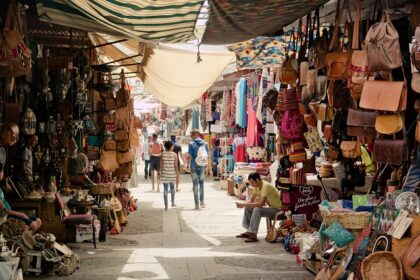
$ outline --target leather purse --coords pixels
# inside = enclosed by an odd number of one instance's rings
[[[115,171],[118,167],[117,156],[116,151],[108,151],[102,150],[98,165],[99,168],[105,171]]]
[[[129,135],[127,131],[127,130],[122,129],[124,130],[119,130],[115,131],[115,135],[114,136],[115,140],[120,141],[125,141],[129,139]]]
[[[317,119],[321,121],[329,121],[333,120],[334,116],[334,110],[332,107],[325,103],[320,103],[318,107],[317,115]]]
[[[104,116],[103,119],[104,123],[107,124],[114,124],[115,122],[115,114],[108,114]]]
[[[327,80],[326,76],[317,76],[316,80],[316,84],[315,91],[314,99],[320,101],[324,100],[327,93]]]
[[[143,123],[141,119],[139,118],[141,117],[135,116],[134,117],[132,121],[133,127],[135,129],[143,129]]]
[[[420,119],[418,119],[416,124],[415,137],[416,141],[420,143]]]
[[[347,85],[350,91],[350,93],[353,99],[360,99],[361,97],[364,82],[367,79],[369,67],[368,69],[367,53],[366,50],[354,50],[352,53],[351,63],[350,64],[347,71],[349,76],[347,80]]]
[[[326,55],[327,77],[328,80],[343,80],[347,78],[347,74],[346,74],[348,66],[349,61],[351,56],[351,52],[335,52],[333,53],[329,53]]]
[[[129,151],[125,151],[127,152],[118,152],[117,155],[117,160],[118,164],[122,164],[132,162],[132,153]]]
[[[397,31],[390,20],[388,14],[384,13],[383,14],[381,21],[372,26],[367,33],[365,40],[367,51],[369,67],[369,71],[389,70],[397,68],[402,66],[402,57],[399,42],[399,36]]]
[[[348,109],[347,126],[347,136],[368,137],[374,139],[377,133],[375,129],[376,112],[365,111],[352,109]]]
[[[309,90],[308,86],[307,85],[303,85],[300,90],[301,94],[300,102],[305,105],[309,104],[312,100],[313,99],[313,95]]]
[[[118,108],[115,112],[115,123],[116,127],[121,129],[122,128],[131,126],[130,125],[130,111],[128,107],[121,107],[123,108]]]
[[[401,81],[374,81],[368,80],[364,82],[361,99],[359,105],[362,108],[374,110],[387,111],[394,112],[403,111],[406,109],[407,99],[407,90],[406,83]]]
[[[416,93],[420,93],[420,73],[418,72],[414,72],[413,74],[412,72],[412,77],[411,84],[412,90]]]
[[[342,109],[344,110],[349,108],[353,106],[353,100],[351,97],[350,91],[347,87],[345,81],[341,80],[337,80],[333,81],[330,81],[328,91],[328,104],[336,109]]]
[[[342,152],[343,157],[348,158],[353,158],[353,159],[357,158],[361,156],[361,150],[360,145],[358,141],[342,141],[340,145],[340,148]]]
[[[411,61],[414,67],[419,71],[420,71],[420,42],[417,42],[413,44],[411,51]],[[420,27],[415,28],[418,29],[420,28]]]
[[[105,110],[109,111],[114,110],[115,110],[116,106],[116,103],[114,98],[109,98],[105,100]]]
[[[326,140],[326,142],[331,143],[333,139],[332,126],[333,125],[327,124],[325,126],[324,124],[323,133],[324,137]]]
[[[291,54],[293,55],[286,55],[286,57],[282,65],[279,69],[277,74],[279,79],[280,83],[285,84],[295,84],[298,77],[298,64],[295,53]]]
[[[321,35],[320,28],[321,26],[319,18],[319,10],[318,8],[315,12],[315,17],[314,24],[317,23],[317,31],[316,38],[313,42],[312,45],[309,50],[308,55],[308,60],[309,64],[317,69],[321,69],[325,68],[326,54],[327,56],[329,44],[328,39],[326,32],[323,32],[322,37]]]
[[[124,71],[122,68],[120,76],[121,80],[121,86],[119,90],[117,91],[116,95],[116,99],[115,104],[116,102],[116,107],[119,108],[125,107],[128,105],[128,101],[130,98],[130,93],[128,89],[128,85],[126,85],[126,81]]]
[[[309,66],[308,62],[304,61],[300,63],[299,74],[300,74],[299,83],[300,86],[307,85],[307,78],[309,67]]]
[[[130,141],[126,140],[124,141],[116,141],[116,150],[120,153],[126,152],[129,151],[130,147]]]
[[[270,91],[265,92],[262,101],[263,105],[267,106],[267,107],[273,111],[274,109],[275,111],[278,102],[278,98],[279,92],[273,89],[268,90]]]
[[[103,149],[106,151],[115,151],[116,149],[116,141],[114,140],[106,140],[105,142],[104,140]]]
[[[314,69],[309,69],[307,73],[307,81],[308,91],[313,94],[314,93],[316,92],[317,74],[318,70]]]
[[[376,162],[392,164],[396,165],[400,165],[407,159],[408,155],[406,147],[406,140],[377,139],[374,143],[374,159]]]
[[[89,160],[98,160],[100,157],[100,151],[99,147],[93,147],[89,146],[87,149],[87,154],[86,154]]]
[[[376,119],[375,126],[376,131],[382,134],[394,134],[402,130],[404,123],[402,116],[399,114],[379,114]]]
[[[314,116],[314,115],[310,113],[311,114],[304,114],[304,121],[308,128],[315,128],[317,125],[317,120]]]

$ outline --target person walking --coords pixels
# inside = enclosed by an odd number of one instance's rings
[[[174,145],[171,141],[167,141],[164,143],[165,151],[162,152],[160,166],[160,180],[163,184],[164,188],[163,196],[164,198],[165,210],[168,210],[168,194],[169,188],[171,193],[171,207],[176,207],[174,199],[175,199],[175,184],[179,182],[179,176],[177,156],[175,152],[173,152]]]
[[[158,136],[155,132],[152,136],[152,141],[149,145],[150,165],[150,170],[152,185],[152,191],[154,191],[155,187],[155,171],[157,174],[157,192],[160,192],[160,183],[159,174],[160,168],[161,156],[163,149],[162,145],[158,140]]]
[[[176,139],[176,135],[171,135],[170,139],[173,144],[173,152],[175,152],[177,157],[178,167],[178,171],[180,171],[180,156],[182,153],[182,149],[181,145],[177,143]],[[176,185],[176,191],[179,192],[179,180]]]
[[[209,152],[209,148],[207,143],[199,137],[200,134],[198,129],[194,129],[191,133],[192,140],[189,145],[188,152],[191,159],[191,174],[193,185],[193,189],[195,205],[195,209],[200,209],[200,205],[203,209],[205,207],[204,198],[204,172],[207,164],[207,160]]]
[[[152,141],[152,137],[150,134],[147,138],[147,142],[143,145],[142,150],[142,158],[145,163],[144,174],[144,178],[147,180],[151,175],[151,170],[149,170],[150,158],[149,149],[149,145],[150,145]]]

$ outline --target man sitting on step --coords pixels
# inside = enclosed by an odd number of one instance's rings
[[[244,242],[258,242],[257,235],[261,218],[266,217],[274,219],[275,215],[280,211],[282,206],[279,193],[277,189],[269,183],[265,181],[262,181],[260,175],[257,173],[251,173],[248,177],[248,181],[254,188],[250,200],[246,202],[236,202],[237,208],[244,208],[243,226],[247,231],[235,237],[246,238]]]

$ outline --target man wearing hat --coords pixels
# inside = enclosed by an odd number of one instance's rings
[[[203,140],[199,137],[200,133],[198,129],[191,130],[191,136],[192,140],[189,145],[188,152],[191,158],[191,175],[193,183],[193,187],[195,206],[196,210],[200,209],[200,205],[203,209],[205,207],[204,198],[204,176],[205,166],[198,165],[196,161],[197,159],[199,148],[204,145],[208,157],[209,149],[208,144]],[[204,160],[203,157],[199,159]]]

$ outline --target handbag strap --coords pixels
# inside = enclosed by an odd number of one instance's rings
[[[388,238],[384,235],[382,235],[378,237],[375,242],[372,250],[372,253],[376,252],[376,250],[380,241],[384,239],[386,242],[385,252],[386,251],[390,250],[389,249],[389,242]]]
[[[332,38],[330,44],[329,49],[330,53],[336,45],[337,44],[339,28],[342,17],[343,11],[342,13],[342,8],[343,8],[345,4],[344,2],[342,7],[340,4],[341,0],[337,0],[336,15],[335,20],[335,24]],[[347,0],[343,0],[346,2],[347,2]]]
[[[352,48],[353,50],[358,49],[359,49],[359,41],[360,23],[360,16],[361,12],[360,7],[360,0],[355,0],[355,15],[353,31]]]

